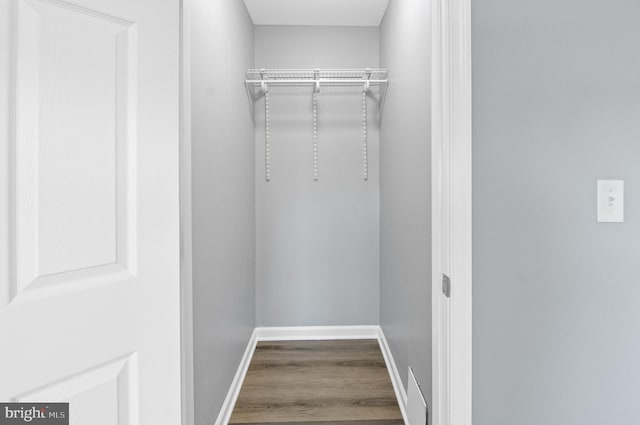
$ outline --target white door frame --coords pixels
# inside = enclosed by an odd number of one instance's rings
[[[181,324],[181,383],[182,405],[182,425],[194,425],[194,363],[193,302],[192,253],[192,216],[191,153],[191,53],[190,44],[191,40],[190,13],[190,0],[180,0],[180,58],[181,62],[180,83],[180,234]]]
[[[472,174],[471,93],[471,0],[434,0],[432,12],[433,31],[432,56],[433,85],[432,94],[432,203],[432,225],[433,230],[432,251],[433,340],[432,425],[471,425],[472,421]],[[450,348],[449,370],[444,370],[439,355],[441,346],[440,311],[442,296],[442,246],[441,181],[439,176],[445,161],[450,173],[450,214],[449,218],[450,244],[449,250],[451,287],[450,309],[451,313],[449,336]],[[440,395],[443,376],[448,373],[450,382],[448,404]],[[441,418],[449,417],[449,423],[445,424]],[[444,150],[449,151],[446,159],[442,154]],[[448,415],[443,415],[443,409],[448,409]]]
[[[431,425],[441,425],[439,415],[443,408],[449,409],[450,425],[472,425],[472,246],[471,101],[471,0],[434,0],[432,12],[432,73],[433,77],[432,102],[432,206],[433,322],[432,402]],[[193,388],[193,344],[191,250],[191,170],[190,97],[189,0],[181,0],[181,60],[182,64],[181,85],[181,169],[180,173],[181,213],[181,276],[183,425],[194,425]],[[449,164],[452,178],[451,217],[451,278],[452,282],[451,317],[450,402],[448,406],[440,406],[439,387],[442,374],[438,357],[440,338],[439,319],[442,269],[439,265],[441,257],[441,236],[438,231],[440,224],[440,181],[436,176],[442,166],[440,140],[445,136],[450,152]]]

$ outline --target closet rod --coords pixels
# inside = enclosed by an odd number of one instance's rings
[[[374,84],[386,84],[388,80],[371,80],[355,79],[351,80],[343,79],[320,79],[316,80],[312,79],[304,79],[294,80],[285,79],[277,80],[246,80],[246,84],[251,84],[260,85],[264,83],[268,85],[294,85],[315,84],[318,82],[321,84],[329,84],[333,85],[337,84],[342,85],[361,86],[367,83]]]

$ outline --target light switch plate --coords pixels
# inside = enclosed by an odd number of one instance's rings
[[[598,180],[597,185],[597,222],[619,223],[624,222],[624,181],[618,180]]]

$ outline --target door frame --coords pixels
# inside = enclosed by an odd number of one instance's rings
[[[432,223],[432,309],[433,338],[432,425],[444,425],[440,419],[443,409],[449,410],[450,425],[471,425],[472,421],[472,144],[471,33],[471,0],[434,0],[432,4]],[[445,161],[450,173],[450,201],[449,210],[451,295],[450,302],[450,359],[448,372],[441,364],[439,357],[442,341],[440,325],[440,311],[442,296],[442,246],[441,181],[439,176]],[[439,397],[442,378],[445,373],[450,375],[449,405]],[[442,143],[449,153],[447,158],[443,157]]]
[[[193,283],[192,260],[192,224],[191,131],[191,55],[190,43],[191,39],[190,16],[190,0],[180,0],[180,60],[181,64],[180,75],[180,182],[179,190],[180,202],[180,265],[181,343],[181,381],[182,425],[194,425],[195,420],[194,399],[195,394],[194,385],[194,342],[193,319]]]
[[[472,421],[472,187],[471,78],[471,0],[433,0],[432,7],[432,243],[432,390],[433,398],[430,424],[440,425],[439,412],[448,407],[452,425],[471,425]],[[194,425],[193,324],[191,250],[192,231],[191,218],[191,145],[190,110],[191,88],[190,84],[191,60],[190,53],[189,0],[180,0],[181,21],[180,30],[181,67],[180,80],[180,156],[181,301],[182,425]],[[451,313],[451,356],[450,367],[451,381],[449,406],[440,406],[439,392],[440,378],[444,371],[440,369],[438,355],[440,346],[439,305],[441,290],[441,236],[438,231],[441,219],[439,212],[441,191],[437,174],[442,168],[441,148],[437,142],[445,136],[450,151],[449,164],[451,172],[451,278],[452,282]]]

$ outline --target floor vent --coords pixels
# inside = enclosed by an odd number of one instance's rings
[[[427,405],[419,385],[416,380],[411,368],[409,367],[408,375],[409,377],[407,399],[407,418],[409,422],[408,425],[428,425],[427,418],[428,418],[427,409]]]

